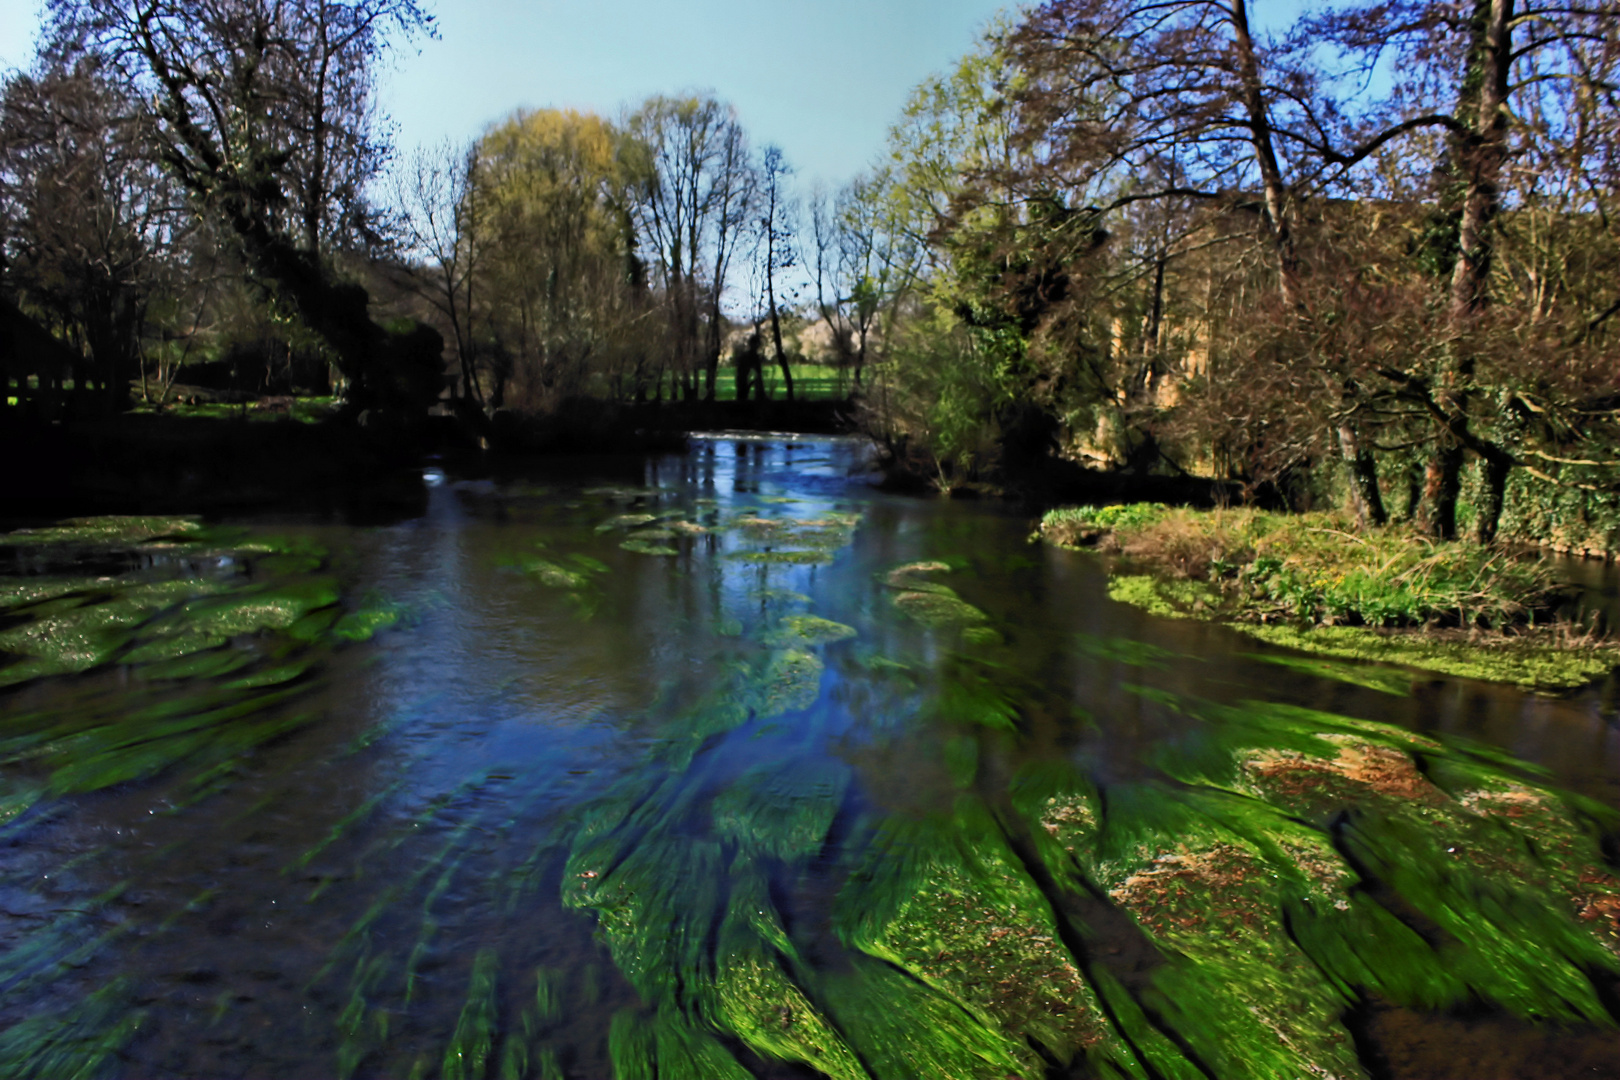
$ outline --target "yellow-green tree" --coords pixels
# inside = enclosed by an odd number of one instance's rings
[[[623,392],[657,346],[645,334],[658,320],[637,319],[649,302],[630,220],[630,200],[647,169],[647,157],[638,144],[602,117],[565,110],[521,111],[490,130],[480,141],[469,188],[476,205],[482,252],[479,266],[481,322],[491,337],[491,404],[536,409],[585,392]]]

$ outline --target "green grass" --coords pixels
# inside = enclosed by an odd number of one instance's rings
[[[803,364],[791,366],[795,400],[845,400],[853,386],[850,376],[834,366]],[[734,368],[720,367],[716,379],[716,400],[733,401],[736,396],[736,372]],[[785,400],[785,387],[779,368],[773,365],[766,368],[764,380],[771,400]],[[666,398],[678,395],[678,386],[671,376],[666,383]]]
[[[1042,521],[1042,534],[1060,544],[1094,541],[1166,576],[1211,584],[1229,613],[1247,621],[1291,620],[1307,624],[1406,627],[1430,624],[1501,629],[1526,623],[1548,606],[1555,588],[1549,563],[1499,548],[1463,543],[1438,543],[1405,525],[1356,531],[1342,516],[1326,513],[1288,515],[1250,509],[1203,511],[1143,505],[1053,511]]]
[[[254,408],[253,403],[233,404],[208,402],[193,404],[170,402],[160,407],[152,403],[139,403],[132,409],[133,413],[151,415],[159,414],[186,418],[227,419],[261,422],[290,419],[309,424],[318,423],[331,417],[336,411],[335,399],[330,396],[296,397],[287,411]]]
[[[1198,511],[1140,504],[1126,507],[1074,508],[1050,512],[1042,522],[1042,536],[1063,546],[1092,544],[1125,557],[1108,584],[1109,597],[1162,617],[1211,618],[1270,644],[1343,660],[1389,664],[1543,690],[1573,689],[1603,677],[1620,662],[1620,650],[1555,623],[1534,625],[1556,591],[1547,561],[1468,543],[1437,543],[1402,526],[1352,532],[1347,522],[1332,514],[1283,515],[1245,509]]]

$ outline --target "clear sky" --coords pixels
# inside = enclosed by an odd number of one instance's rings
[[[397,126],[396,141],[402,150],[447,138],[467,140],[518,107],[565,106],[611,114],[652,94],[709,89],[734,105],[756,144],[778,143],[804,180],[846,181],[876,157],[911,88],[931,73],[943,71],[973,46],[977,34],[1008,0],[428,0],[439,22],[440,39],[403,51],[385,75],[381,101]],[[0,0],[0,67],[28,64],[40,5],[34,0]]]

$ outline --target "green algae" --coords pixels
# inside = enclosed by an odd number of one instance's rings
[[[1397,669],[1339,663],[1328,660],[1317,660],[1294,657],[1250,653],[1248,658],[1320,678],[1342,682],[1402,697],[1410,696],[1412,679],[1411,672]]]
[[[851,779],[849,767],[833,762],[788,763],[760,767],[745,774],[713,800],[711,812],[716,833],[754,852],[781,859],[805,859],[820,850]]]
[[[443,1058],[440,1074],[446,1080],[480,1080],[486,1075],[493,1050],[494,1033],[497,1021],[496,982],[498,962],[495,949],[480,949],[474,961],[466,1000]]]
[[[654,514],[639,513],[618,515],[603,522],[596,526],[596,532],[603,533],[618,530],[627,530],[651,524],[657,520]]]
[[[1111,575],[1108,584],[1108,595],[1110,599],[1140,608],[1155,616],[1174,618],[1196,617],[1207,610],[1213,611],[1220,602],[1219,594],[1205,583],[1194,581],[1170,581],[1147,575]]]
[[[30,611],[35,604],[73,595],[92,592],[112,579],[104,577],[69,577],[65,578],[28,578],[0,582],[0,610],[13,611]]]
[[[949,563],[937,560],[911,562],[892,568],[879,576],[889,587],[907,591],[933,591],[945,588],[934,583],[921,575],[949,572],[953,569]],[[947,588],[947,594],[951,594]]]
[[[986,621],[988,617],[984,612],[952,595],[933,592],[902,592],[893,596],[892,602],[895,607],[909,618],[931,628],[958,627]]]
[[[1340,659],[1403,665],[1450,676],[1513,684],[1529,690],[1559,691],[1581,687],[1606,676],[1620,664],[1620,654],[1607,647],[1569,647],[1539,644],[1535,636],[1470,638],[1433,636],[1424,631],[1381,631],[1364,627],[1316,627],[1301,629],[1285,625],[1255,625],[1233,622],[1232,629],[1270,644]]]
[[[1383,630],[1367,627],[1341,626],[1298,627],[1282,623],[1225,622],[1230,629],[1267,643],[1335,659],[1399,665],[1451,676],[1509,683],[1531,690],[1558,691],[1584,686],[1611,673],[1620,663],[1620,653],[1607,646],[1570,646],[1547,644],[1535,635],[1481,635],[1443,634],[1422,630]],[[1196,581],[1170,581],[1145,575],[1113,575],[1107,587],[1110,598],[1139,608],[1155,616],[1175,618],[1216,618],[1222,599],[1208,584]],[[1383,689],[1396,685],[1400,677],[1386,671],[1352,676],[1351,667],[1322,668],[1323,676]]]
[[[0,1072],[17,1080],[86,1080],[105,1075],[144,1023],[145,1010],[128,1007],[132,989],[127,980],[119,979],[90,993],[83,1000],[61,1011],[39,1014],[15,1024],[0,1035]]]
[[[405,615],[405,608],[381,596],[369,596],[358,609],[342,614],[328,632],[329,641],[357,643],[369,640],[382,630],[397,625]]]
[[[581,571],[569,569],[553,561],[540,559],[532,559],[525,562],[522,567],[524,571],[537,578],[541,583],[551,587],[569,589],[579,588],[588,584],[589,578]]]
[[[750,916],[737,917],[735,904],[721,932],[715,996],[715,1017],[747,1046],[768,1060],[803,1063],[832,1080],[869,1080],[869,1075],[844,1039],[786,971],[778,953],[744,928]]]
[[[769,717],[809,708],[818,699],[824,665],[816,655],[802,650],[789,648],[775,651],[761,676],[759,688],[751,695],[751,702],[760,717]]]
[[[802,593],[791,590],[771,587],[752,590],[749,594],[751,598],[767,605],[793,605],[808,604],[812,602],[811,597]]]
[[[1170,662],[1193,659],[1153,644],[1122,636],[1104,636],[1078,632],[1073,638],[1077,651],[1082,655],[1095,660],[1122,664],[1133,667],[1161,670],[1169,666]]]
[[[545,586],[570,590],[581,590],[592,586],[592,577],[609,572],[609,568],[599,560],[585,555],[575,553],[558,560],[531,558],[522,560],[519,565],[524,572],[536,578]]]
[[[812,615],[791,615],[783,618],[778,628],[765,636],[764,643],[775,648],[806,648],[846,640],[854,637],[858,634],[855,629],[846,625]]]
[[[639,1080],[657,1075],[656,1036],[637,1010],[626,1008],[615,1013],[610,1023],[609,1042],[609,1053],[615,1080]]]
[[[1018,1057],[1020,1075],[1042,1072],[1041,1058],[1029,1049],[1037,1045],[1065,1065],[1084,1051],[1098,1063],[1120,1056],[1121,1049],[1080,969],[1063,944],[1049,904],[1013,856],[982,807],[960,803],[956,820],[883,825],[866,861],[838,900],[841,931],[850,943],[908,973],[969,1013],[986,1032],[999,1033],[1005,1052]],[[860,908],[878,910],[878,918],[866,918]]]
[[[711,529],[695,522],[676,519],[664,520],[665,529],[684,535],[693,536],[706,535],[712,532]]]
[[[734,560],[765,565],[829,565],[835,560],[832,552],[823,550],[800,551],[796,550],[769,550],[764,551],[732,552],[729,557]]]
[[[90,547],[126,547],[161,539],[189,539],[203,532],[202,522],[193,517],[132,516],[102,516],[69,519],[47,527],[15,530],[0,534],[0,546],[35,546],[54,545]]]
[[[1035,1055],[985,1025],[954,1000],[883,962],[858,955],[852,957],[849,971],[823,974],[814,982],[820,998],[826,1002],[829,1016],[879,1077],[950,1077],[965,1080],[997,1080],[1026,1071]]]
[[[620,544],[621,549],[635,553],[652,556],[676,556],[680,554],[679,550],[666,544],[637,539],[627,539]]]
[[[670,541],[676,539],[676,533],[669,528],[650,528],[648,529],[638,529],[631,532],[626,539],[644,543],[663,542]]]
[[[129,584],[116,581],[100,586],[101,598],[65,608],[48,609],[26,622],[0,633],[0,651],[29,658],[0,670],[0,687],[47,675],[79,673],[108,662],[131,638],[133,630],[158,612],[190,597],[220,593],[229,587],[225,583],[191,580]],[[154,655],[148,659],[168,658]]]

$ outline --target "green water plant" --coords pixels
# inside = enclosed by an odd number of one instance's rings
[[[952,589],[925,576],[951,570],[949,563],[935,561],[909,563],[893,568],[882,575],[883,582],[895,591],[890,598],[893,606],[909,618],[932,628],[972,629],[974,625],[988,621],[988,616],[981,610],[960,599]]]

